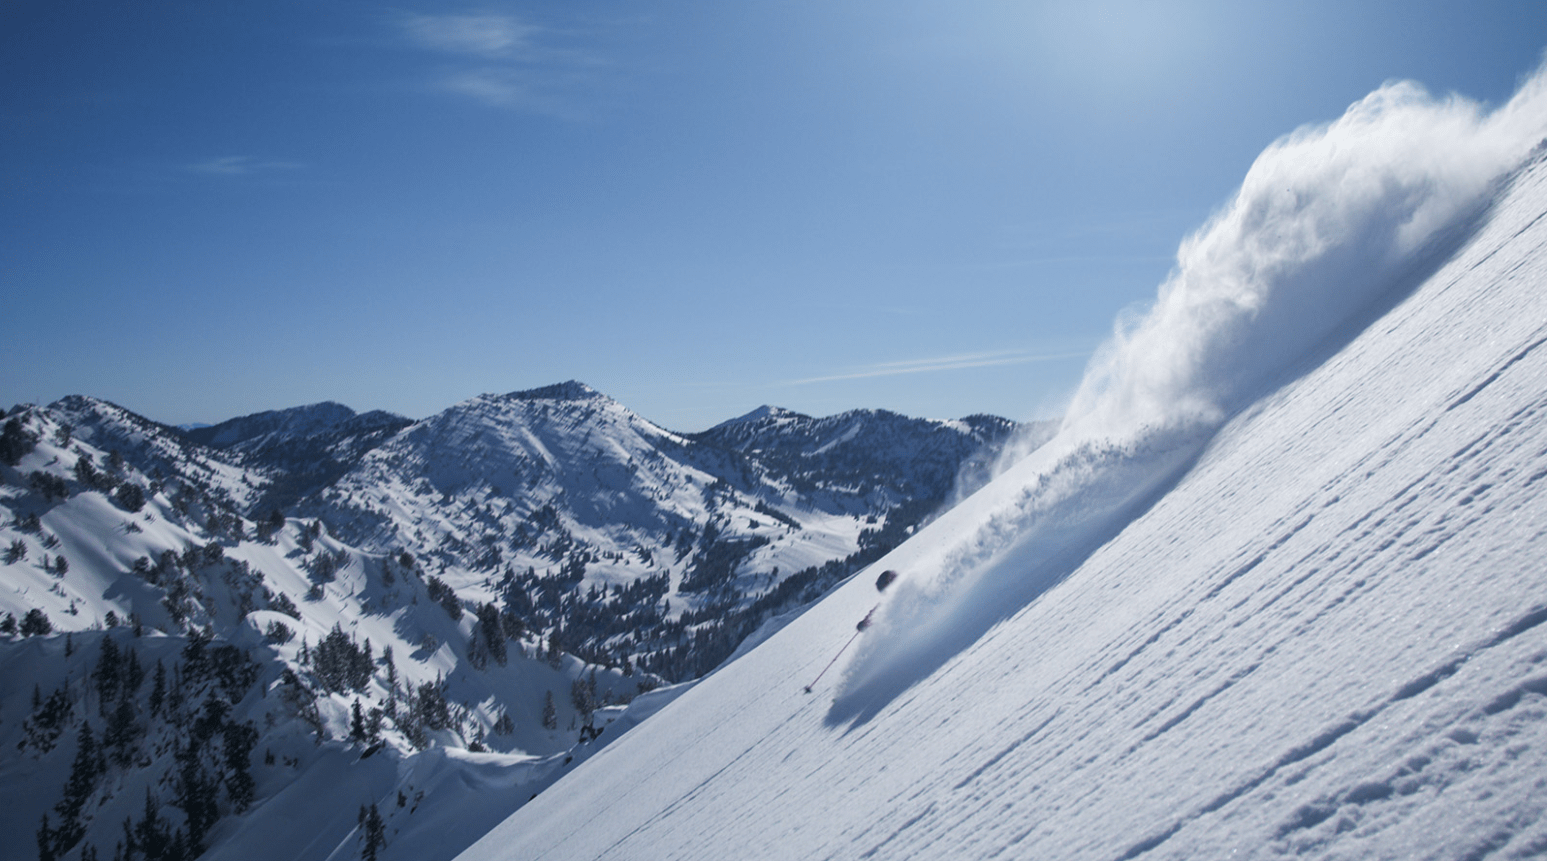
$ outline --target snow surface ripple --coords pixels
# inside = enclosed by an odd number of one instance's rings
[[[863,575],[588,761],[468,850],[461,858],[892,858],[1533,857],[1547,844],[1547,583],[1539,574],[1547,549],[1547,349],[1547,164],[1538,156],[1490,197],[1500,177],[1479,169],[1474,200],[1445,208],[1453,222],[1409,208],[1389,247],[1414,253],[1495,202],[1404,301],[1382,300],[1381,291],[1404,290],[1402,260],[1377,269],[1396,278],[1339,305],[1357,318],[1371,302],[1390,310],[1354,333],[1325,322],[1294,348],[1275,346],[1278,368],[1246,362],[1239,384],[1205,373],[1201,399],[1180,405],[1196,422],[1130,424],[1126,394],[1070,421],[1131,432],[1107,435],[1121,472],[1143,473],[1144,439],[1174,439],[1182,458],[1155,457],[1162,480],[1124,503],[1066,453],[1101,450],[1100,433],[1032,457],[878,563],[915,578],[838,692],[799,693],[877,599]],[[1097,547],[1070,539],[1061,576],[1011,595],[972,637],[953,641],[944,624],[923,630],[921,572],[950,561],[933,592],[971,621],[1007,583],[1047,554],[1017,535],[1050,519],[1072,525],[1093,511]],[[1472,109],[1477,128],[1542,129],[1541,77],[1489,118]],[[840,705],[884,669],[888,650],[930,665],[846,712]],[[1245,355],[1225,344],[1211,362]]]
[[[1092,363],[1057,436],[1010,466],[995,487],[951,519],[950,549],[906,575],[854,659],[834,721],[868,712],[939,664],[924,655],[947,656],[1058,582],[1152,502],[1185,470],[1227,418],[1332,354],[1428,277],[1471,235],[1504,178],[1524,160],[1547,131],[1546,70],[1532,77],[1509,103],[1492,112],[1459,97],[1435,100],[1413,82],[1390,83],[1360,101],[1332,124],[1304,127],[1274,143],[1254,162],[1235,198],[1179,249],[1177,267],[1144,318],[1124,322]]]

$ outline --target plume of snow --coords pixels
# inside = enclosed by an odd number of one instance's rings
[[[832,718],[841,720],[872,711],[1059,581],[1184,474],[1223,422],[1331,346],[1346,342],[1381,309],[1410,289],[1470,233],[1499,187],[1547,135],[1547,72],[1546,66],[1527,79],[1509,102],[1493,111],[1459,96],[1435,98],[1413,82],[1390,82],[1355,104],[1335,122],[1300,128],[1269,146],[1254,162],[1235,197],[1179,248],[1176,266],[1147,311],[1119,319],[1113,338],[1095,355],[1055,437],[1031,453],[1012,447],[998,479],[930,527],[946,537],[924,553],[900,552],[882,563],[909,567],[850,663]]]
[[[1523,160],[1547,128],[1547,79],[1538,71],[1507,105],[1494,112],[1459,96],[1436,99],[1412,82],[1389,83],[1353,105],[1335,123],[1301,128],[1271,145],[1255,160],[1235,198],[1180,247],[1176,267],[1147,315],[1119,322],[1116,333],[1088,369],[1066,415],[1065,430],[1086,437],[1129,433],[1142,426],[1200,420],[1214,425],[1249,401],[1261,388],[1362,309],[1379,300],[1486,204],[1496,183]]]

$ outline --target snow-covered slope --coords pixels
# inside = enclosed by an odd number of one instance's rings
[[[220,456],[218,452],[188,440],[180,432],[149,420],[117,405],[87,396],[72,395],[61,399],[48,407],[56,428],[68,428],[64,438],[82,441],[101,453],[118,452],[120,458],[137,466],[139,470],[155,480],[176,476],[192,491],[219,504],[239,510],[254,506],[269,483],[269,478],[260,471],[246,468]]]
[[[816,606],[573,771],[461,855],[461,859],[722,858],[1430,858],[1537,857],[1547,848],[1547,496],[1547,155],[1528,153],[1547,131],[1542,77],[1492,115],[1457,99],[1434,103],[1408,84],[1384,87],[1333,125],[1300,131],[1263,154],[1234,202],[1188,245],[1149,318],[1121,334],[1093,371],[1060,435]],[[876,622],[808,695],[804,691],[879,601]],[[903,578],[879,599],[871,582],[887,567]]]

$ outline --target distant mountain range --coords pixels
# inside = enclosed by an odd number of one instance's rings
[[[0,666],[0,773],[21,794],[0,795],[0,829],[38,834],[41,857],[70,857],[151,840],[134,858],[251,851],[217,824],[256,805],[276,815],[290,785],[367,779],[379,762],[422,771],[434,751],[487,751],[528,795],[548,784],[614,722],[635,720],[720,664],[761,628],[770,629],[906,538],[966,487],[981,484],[1010,435],[1049,433],[988,415],[940,422],[866,409],[820,419],[769,406],[693,435],[665,430],[580,382],[474,398],[421,421],[329,402],[247,416],[204,427],[174,428],[86,395],[9,411],[0,448]],[[313,848],[349,835],[352,810],[313,801],[308,807]],[[398,774],[405,800],[426,785]],[[442,841],[428,858],[460,848]],[[355,751],[345,763],[327,752]]]
[[[983,482],[999,446],[1017,429],[1011,420],[980,414],[952,422],[911,418],[881,410],[857,410],[821,419],[769,406],[695,434],[669,432],[582,383],[573,381],[536,389],[474,398],[421,421],[379,411],[360,414],[335,401],[260,413],[196,428],[170,428],[98,399],[73,395],[42,409],[80,440],[117,455],[152,478],[200,495],[223,516],[259,521],[287,515],[314,518],[349,546],[375,554],[407,552],[421,561],[463,601],[506,604],[533,630],[557,631],[564,649],[604,664],[638,664],[674,681],[710,670],[765,618],[816,597],[852,570],[892,547],[936,511],[959,485]],[[613,607],[614,595],[636,585],[654,597],[641,606]]]

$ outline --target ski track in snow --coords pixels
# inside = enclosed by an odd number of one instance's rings
[[[1098,547],[1078,551],[1067,575],[1012,599],[972,636],[905,657],[930,663],[862,709],[830,714],[834,696],[864,694],[866,655],[855,657],[847,683],[800,693],[877,598],[864,574],[590,760],[461,855],[464,860],[593,858],[1135,858],[1292,857],[1522,858],[1547,853],[1547,587],[1540,570],[1547,553],[1547,388],[1547,163],[1540,158],[1520,171],[1473,238],[1402,302],[1325,360],[1246,407],[1221,428],[1181,477]],[[876,569],[938,563],[960,550],[950,530],[967,527],[993,506],[971,500],[877,564]],[[1012,541],[968,566],[979,584],[1038,557]]]

